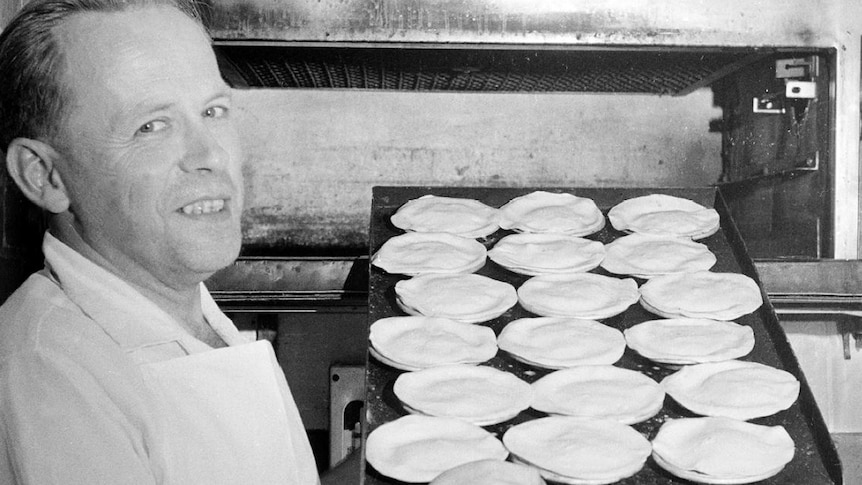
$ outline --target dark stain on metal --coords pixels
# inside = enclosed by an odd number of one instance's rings
[[[817,34],[807,26],[798,30],[794,33],[794,37],[798,38],[803,44],[812,46],[817,36]]]
[[[367,254],[367,219],[364,223],[363,218],[331,213],[301,214],[292,214],[270,208],[257,208],[244,211],[243,216],[243,245],[242,254],[247,256],[288,254],[295,255],[360,255]]]

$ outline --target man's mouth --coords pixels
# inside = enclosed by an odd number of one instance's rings
[[[182,212],[187,215],[199,215],[220,212],[225,208],[225,199],[209,199],[207,200],[202,200],[196,201],[181,208]]]

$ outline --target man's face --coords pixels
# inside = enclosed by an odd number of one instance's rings
[[[82,13],[71,18],[58,32],[67,59],[63,81],[73,95],[58,147],[63,159],[57,164],[71,199],[71,206],[80,236],[123,276],[148,285],[161,283],[175,289],[200,280],[233,261],[241,244],[240,218],[242,206],[241,153],[231,114],[231,92],[221,78],[208,39],[193,21],[170,7],[150,7],[118,13]]]

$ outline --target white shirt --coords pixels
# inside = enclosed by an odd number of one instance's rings
[[[40,484],[170,484],[175,477],[194,475],[194,469],[182,470],[170,450],[180,444],[199,451],[199,457],[212,457],[213,467],[229,462],[233,472],[241,473],[245,464],[232,462],[245,451],[268,443],[216,443],[199,437],[218,435],[218,429],[185,430],[179,437],[170,424],[176,418],[165,404],[164,388],[183,382],[182,373],[174,370],[170,379],[156,382],[151,368],[169,367],[177,370],[192,356],[191,362],[207,359],[207,367],[217,369],[205,378],[221,379],[217,365],[235,365],[237,361],[219,363],[226,349],[213,349],[186,332],[166,313],[127,284],[46,233],[43,245],[47,268],[31,276],[0,308],[0,433],[6,453],[0,453],[0,483]],[[208,400],[203,407],[220,416],[201,418],[199,427],[218,427],[216,418],[234,420],[275,412],[286,427],[287,449],[275,451],[297,485],[318,484],[315,462],[296,408],[280,369],[273,363],[275,379],[263,380],[269,387],[262,394],[280,397],[281,403],[260,403],[261,409],[240,409]],[[247,343],[201,284],[202,314],[230,349]],[[230,389],[245,382],[226,374],[216,387]],[[252,344],[261,351],[275,362],[269,342]],[[237,456],[221,456],[226,448],[238,451]],[[195,406],[190,396],[184,406]],[[253,407],[259,402],[247,399]]]

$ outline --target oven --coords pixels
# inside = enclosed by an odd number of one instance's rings
[[[861,446],[862,421],[853,410],[860,396],[862,291],[860,287],[860,71],[862,67],[862,5],[852,0],[689,2],[506,0],[207,0],[205,12],[224,77],[237,89],[234,111],[246,142],[244,244],[240,259],[207,282],[218,302],[243,330],[273,341],[322,466],[333,464],[361,441],[366,366],[372,190],[374,186],[460,188],[714,189],[720,194],[744,250],[768,295],[840,454]],[[26,206],[9,182],[4,180],[2,261],[10,270],[3,296],[41,261],[37,237],[44,221]],[[857,463],[842,459],[845,476],[862,476]]]

